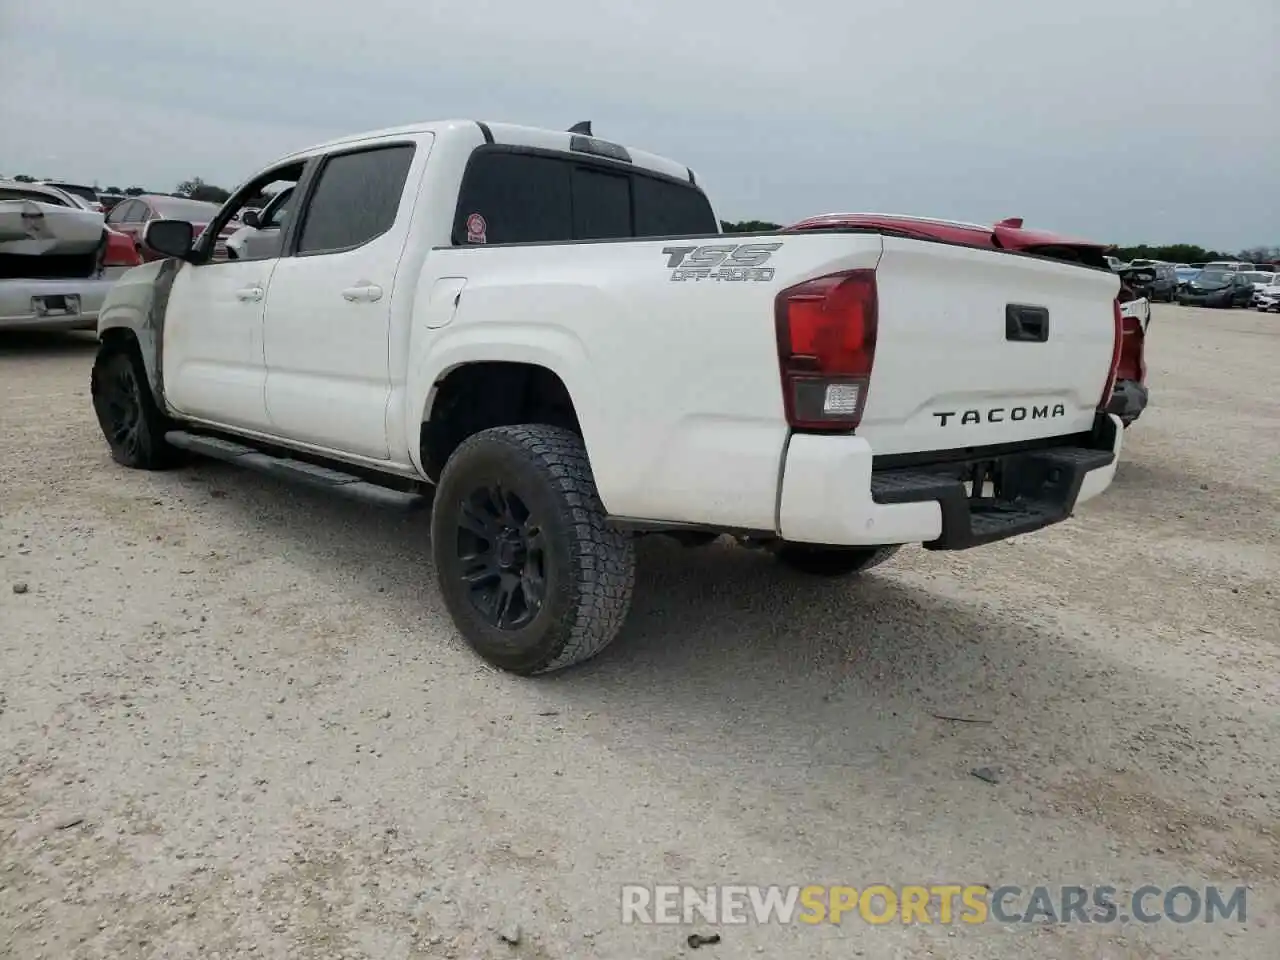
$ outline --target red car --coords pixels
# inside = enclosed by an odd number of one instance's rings
[[[104,273],[113,278],[128,269],[141,263],[142,261],[131,237],[108,226],[107,231],[107,242],[103,262]]]
[[[809,218],[785,228],[783,232],[841,229],[872,229],[911,238],[1031,254],[1108,270],[1110,266],[1105,255],[1110,246],[1090,241],[1069,238],[1042,231],[1025,229],[1021,218],[1010,218],[989,226],[906,216],[869,213],[835,213]],[[1138,418],[1147,405],[1146,368],[1144,357],[1145,327],[1139,318],[1120,315],[1120,304],[1140,296],[1123,281],[1115,309],[1123,330],[1116,380],[1107,412],[1117,414],[1126,427]]]
[[[145,261],[163,259],[163,256],[147,248],[143,240],[146,224],[153,219],[184,220],[191,223],[197,236],[202,232],[220,208],[218,204],[164,195],[143,195],[123,200],[111,210],[106,219],[108,227],[131,237],[140,258]],[[239,224],[229,224],[222,232],[215,250],[215,260],[225,256],[224,241]]]

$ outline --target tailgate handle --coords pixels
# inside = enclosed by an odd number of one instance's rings
[[[1017,304],[1006,304],[1006,340],[1016,342],[1046,342],[1049,334],[1049,310],[1043,307]]]

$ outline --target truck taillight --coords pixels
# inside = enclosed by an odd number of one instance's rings
[[[858,269],[817,278],[780,291],[775,300],[776,331],[786,418],[792,428],[849,431],[860,423],[873,365],[877,330],[878,304],[875,270]]]
[[[1124,320],[1122,315],[1120,301],[1118,296],[1113,303],[1113,348],[1107,380],[1099,402],[1099,410],[1105,410],[1111,398],[1115,386],[1122,353],[1124,332],[1123,327]]]

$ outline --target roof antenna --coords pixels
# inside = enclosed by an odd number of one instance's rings
[[[581,134],[589,137],[592,136],[591,120],[579,122],[570,127],[568,131],[573,134]]]

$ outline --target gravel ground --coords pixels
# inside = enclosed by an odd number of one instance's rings
[[[167,475],[129,472],[110,463],[87,399],[90,340],[21,338],[0,340],[0,956],[19,958],[666,958],[689,954],[688,928],[622,925],[618,889],[623,882],[1110,884],[1249,883],[1245,924],[897,926],[721,926],[722,942],[696,952],[709,957],[1274,958],[1280,922],[1280,728],[1277,644],[1280,639],[1280,317],[1157,306],[1149,347],[1154,405],[1132,431],[1113,490],[1055,529],[967,553],[937,556],[914,547],[860,582],[822,583],[780,573],[766,557],[727,545],[691,552],[656,539],[643,545],[635,611],[625,633],[598,661],[548,680],[522,681],[486,668],[455,638],[433,585],[424,524],[208,462]]]

